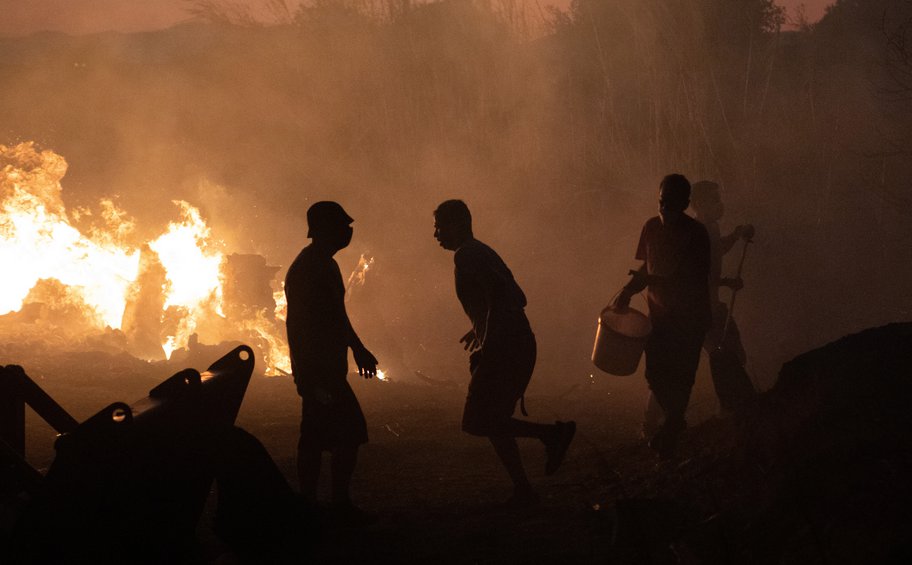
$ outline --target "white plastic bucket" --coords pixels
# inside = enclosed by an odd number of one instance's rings
[[[652,329],[648,316],[637,310],[629,307],[617,310],[609,306],[600,315],[592,356],[592,360],[596,367],[607,373],[618,376],[626,376],[634,373],[638,366],[648,337]]]

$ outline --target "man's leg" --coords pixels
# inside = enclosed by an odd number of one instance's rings
[[[642,427],[642,438],[647,440],[651,438],[661,426],[664,420],[664,414],[654,394],[650,392],[647,402],[646,408],[644,412],[644,421]]]
[[[372,513],[366,512],[353,504],[350,495],[350,487],[357,460],[358,445],[337,447],[332,450],[332,514],[339,523],[351,526],[365,526],[375,522],[378,517]]]
[[[463,430],[473,435],[487,436],[514,484],[514,494],[510,503],[524,505],[537,503],[538,498],[528,481],[516,442],[517,437],[537,438],[545,444],[547,456],[546,473],[552,474],[560,464],[575,431],[575,423],[540,424],[517,419],[512,417],[517,402],[522,398],[535,366],[536,348],[534,337],[530,334],[527,340],[517,343],[516,347],[485,358],[476,357],[477,361],[470,367],[472,375],[463,415]]]
[[[560,466],[575,434],[576,426],[575,421],[561,422],[559,421],[553,424],[542,424],[521,420],[511,417],[505,426],[506,434],[513,437],[528,437],[538,439],[544,443],[546,450],[546,459],[545,474],[550,475],[556,472]]]
[[[516,504],[533,504],[537,502],[538,498],[527,477],[521,458],[517,443],[514,437],[508,436],[492,436],[488,438],[492,444],[497,455],[507,471],[514,486],[514,494],[510,502]]]
[[[650,396],[657,404],[665,416],[664,424],[673,419],[674,397],[672,381],[673,377],[673,362],[670,341],[667,335],[667,331],[657,327],[647,341],[645,349],[645,376],[650,389]]]
[[[317,498],[317,492],[321,465],[322,451],[308,438],[302,434],[298,441],[297,460],[297,470],[300,492],[304,499],[311,503],[316,504]]]
[[[516,419],[511,417],[508,421],[505,427],[505,435],[514,437],[525,437],[538,439],[545,443],[555,437],[557,428],[557,424],[543,424]]]
[[[332,481],[332,501],[334,506],[341,507],[348,507],[352,506],[350,495],[350,486],[357,460],[358,446],[346,446],[344,447],[337,447],[332,450],[332,461],[331,465]]]
[[[301,398],[301,421],[299,429],[299,435],[296,464],[301,497],[309,503],[316,506],[317,502],[317,494],[321,465],[322,451],[320,434],[318,433],[320,416],[314,399],[305,394]]]
[[[646,376],[652,392],[665,415],[665,420],[650,442],[650,446],[664,458],[672,456],[679,436],[686,427],[685,414],[699,361],[703,339],[702,335],[664,329],[654,332],[646,346]]]

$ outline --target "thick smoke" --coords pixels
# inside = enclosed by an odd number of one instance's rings
[[[456,341],[467,325],[453,293],[451,257],[432,240],[432,209],[446,198],[464,198],[475,214],[476,235],[500,251],[529,297],[529,312],[541,349],[535,386],[565,389],[594,373],[588,360],[598,312],[626,280],[641,224],[656,212],[657,182],[668,172],[721,182],[728,211],[722,229],[749,221],[757,226],[756,240],[749,252],[737,312],[758,386],[770,386],[781,363],[795,354],[859,328],[910,318],[909,169],[909,56],[898,39],[909,26],[907,1],[838,2],[818,25],[794,32],[781,32],[781,13],[767,0],[668,3],[660,0],[575,0],[568,12],[542,13],[515,1],[369,2],[321,0],[289,13],[278,25],[258,25],[256,18],[212,17],[218,23],[193,23],[154,33],[70,37],[53,33],[2,41],[0,117],[8,143],[31,139],[65,157],[71,168],[63,181],[68,208],[111,195],[137,219],[137,229],[159,229],[177,198],[200,206],[214,232],[235,252],[263,254],[272,265],[287,267],[305,240],[304,211],[314,200],[336,199],[356,218],[354,244],[336,257],[345,272],[354,269],[362,253],[376,261],[361,291],[353,294],[350,309],[366,343],[383,343],[375,353],[404,372],[420,370],[455,379],[463,378],[465,360]],[[217,4],[196,4],[215,17]]]

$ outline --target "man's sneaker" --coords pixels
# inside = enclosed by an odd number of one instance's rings
[[[576,428],[576,421],[565,422],[557,421],[555,425],[556,427],[555,438],[545,444],[546,450],[546,456],[545,474],[550,475],[554,474],[560,466],[563,460],[575,434]]]

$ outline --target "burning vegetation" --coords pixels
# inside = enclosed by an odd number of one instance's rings
[[[32,142],[0,147],[2,210],[0,214],[0,261],[6,267],[0,290],[0,330],[5,340],[24,345],[34,341],[51,341],[61,348],[77,350],[101,335],[109,348],[121,349],[146,360],[170,359],[178,350],[187,350],[198,343],[247,340],[261,350],[267,375],[290,370],[272,283],[278,268],[267,266],[264,258],[253,255],[227,254],[222,243],[214,238],[199,210],[186,201],[174,201],[178,219],[170,222],[158,236],[144,242],[135,235],[136,222],[110,198],[101,199],[97,210],[79,208],[69,213],[63,203],[61,182],[68,168],[64,158],[50,150],[39,151]]]

